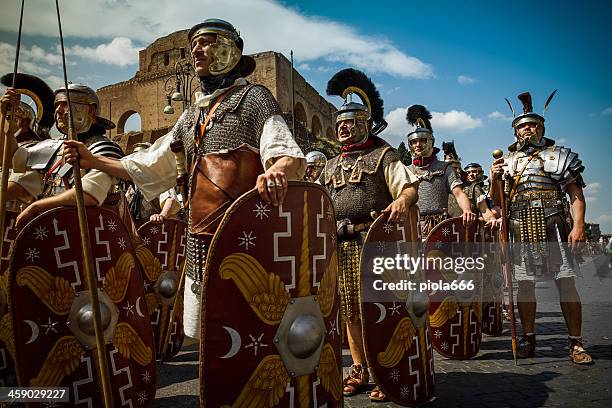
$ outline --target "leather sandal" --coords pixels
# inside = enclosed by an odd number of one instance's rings
[[[584,350],[583,345],[582,338],[575,339],[571,338],[568,338],[568,342],[570,358],[573,363],[580,365],[589,365],[594,363],[592,357]]]
[[[521,339],[519,340],[517,348],[517,358],[529,358],[535,356],[536,343],[535,334],[529,336],[523,335]]]
[[[343,379],[343,395],[347,397],[353,396],[366,390],[369,382],[369,373],[366,365],[358,364],[353,364],[351,374],[347,377]]]
[[[371,392],[369,396],[370,401],[375,402],[388,402],[390,401],[386,396],[380,389],[377,385]]]

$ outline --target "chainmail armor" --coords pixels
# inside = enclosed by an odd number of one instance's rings
[[[418,200],[417,204],[422,215],[427,214],[437,214],[446,212],[448,203],[448,196],[454,187],[462,185],[461,181],[450,162],[440,161],[436,157],[430,165],[426,168],[422,168],[412,164],[408,167],[417,177],[420,181],[418,189]]]
[[[373,220],[370,214],[373,209],[379,213],[389,205],[393,200],[387,185],[383,169],[399,159],[397,152],[385,143],[381,146],[377,146],[360,152],[352,152],[343,157],[339,155],[328,161],[320,178],[324,183],[331,195],[333,200],[338,220],[348,219],[354,224]]]
[[[182,138],[185,150],[186,164],[190,169],[195,153],[199,156],[224,150],[236,149],[243,144],[247,144],[252,147],[259,148],[261,136],[265,122],[273,115],[281,115],[281,109],[269,90],[261,85],[248,84],[231,89],[214,112],[206,128],[204,138],[196,150],[194,139],[199,129],[199,125],[207,115],[208,110],[192,105],[179,119],[172,131],[175,139]],[[186,273],[195,282],[191,289],[195,293],[199,293],[201,281],[206,259],[209,240],[196,237],[188,234],[187,244]],[[191,230],[191,216],[187,214],[188,230]]]

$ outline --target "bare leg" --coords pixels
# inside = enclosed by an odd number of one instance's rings
[[[363,340],[362,331],[362,327],[361,320],[359,319],[352,323],[347,323],[347,334],[348,342],[353,362],[353,364],[365,364],[366,362]]]
[[[581,336],[582,312],[580,297],[576,289],[574,278],[562,278],[555,281],[559,292],[561,309],[562,310],[569,335],[577,337]]]
[[[535,282],[531,281],[519,281],[517,298],[517,302],[521,323],[523,335],[530,333],[534,333],[535,327],[536,302],[535,293]]]
[[[343,380],[343,392],[345,396],[352,396],[366,389],[369,382],[369,373],[367,367],[364,348],[362,330],[362,324],[360,318],[351,323],[347,323],[347,337],[353,362],[352,371],[350,375]]]

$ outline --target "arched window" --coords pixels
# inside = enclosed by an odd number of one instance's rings
[[[306,113],[304,108],[301,102],[296,102],[294,110],[295,120],[299,121],[304,127],[307,127],[307,122]]]
[[[316,137],[320,137],[323,135],[322,132],[322,127],[321,122],[318,116],[314,115],[312,118],[312,134]]]
[[[117,123],[117,134],[122,134],[126,132],[133,131],[141,131],[141,118],[139,113],[135,111],[131,110],[121,115]]]

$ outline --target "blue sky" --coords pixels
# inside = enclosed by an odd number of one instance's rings
[[[454,140],[464,163],[475,161],[488,164],[492,149],[509,145],[513,140],[509,110],[503,98],[508,97],[518,111],[520,105],[515,95],[527,90],[532,93],[535,109],[540,112],[550,91],[560,89],[546,114],[546,135],[578,152],[586,166],[587,220],[601,223],[604,231],[612,232],[612,183],[609,176],[612,145],[612,60],[609,49],[612,3],[606,1],[568,2],[538,1],[490,2],[483,1],[379,2],[379,8],[371,9],[371,2],[349,2],[305,1],[235,0],[231,1],[185,0],[180,2],[113,0],[84,2],[76,0],[62,0],[61,4],[71,80],[86,83],[95,88],[131,78],[137,69],[137,51],[159,37],[190,26],[208,16],[229,19],[241,30],[248,52],[272,50],[287,54],[293,49],[298,70],[321,94],[333,73],[348,66],[357,67],[369,74],[378,86],[384,100],[390,126],[382,136],[397,146],[409,129],[404,118],[406,106],[416,103],[427,105],[434,114],[434,128],[438,145],[444,140]],[[58,57],[54,2],[50,0],[26,1],[21,69],[45,78],[54,86],[60,84],[61,70]],[[19,0],[6,0],[0,20],[0,72],[12,71]]]

